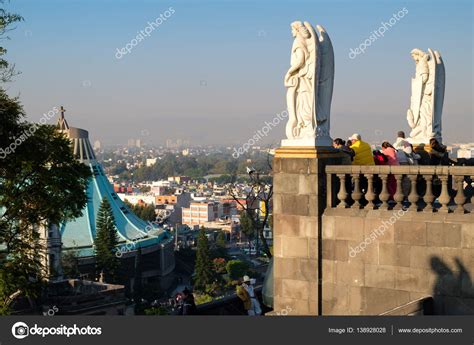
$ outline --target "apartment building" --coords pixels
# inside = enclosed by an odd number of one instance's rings
[[[182,223],[190,226],[199,225],[203,225],[208,222],[211,222],[219,218],[219,202],[208,201],[210,202],[192,202],[189,208],[182,208]]]

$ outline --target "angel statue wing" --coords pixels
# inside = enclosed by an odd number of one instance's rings
[[[430,75],[433,75],[433,92],[431,101],[432,115],[432,131],[431,136],[437,138],[441,141],[441,124],[442,110],[444,101],[445,83],[445,70],[444,63],[438,51],[434,51],[429,47],[430,59],[429,65],[430,71]]]
[[[320,63],[317,102],[316,116],[318,125],[324,134],[329,135],[329,129],[330,113],[333,89],[335,68],[333,45],[325,29],[322,26],[318,25],[316,27],[319,33]]]
[[[311,104],[313,117],[313,128],[316,128],[316,107],[317,103],[318,87],[320,55],[319,40],[311,24],[305,21],[304,25],[310,33],[310,36],[307,40],[307,47],[309,54],[309,58],[306,66],[307,68],[307,76],[312,82],[311,89],[314,90],[313,95],[313,99]]]

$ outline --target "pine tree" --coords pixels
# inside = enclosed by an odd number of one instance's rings
[[[201,291],[205,291],[206,285],[212,283],[213,275],[212,268],[212,264],[210,259],[209,250],[209,246],[204,227],[201,227],[199,234],[197,248],[195,270],[195,278],[194,285],[195,289]]]
[[[251,243],[255,236],[255,230],[252,218],[248,215],[247,211],[243,210],[242,210],[240,214],[240,225],[241,233],[242,231],[245,235],[247,239],[249,248],[249,252],[250,254],[251,247]]]
[[[217,236],[216,243],[217,246],[225,249],[226,247],[226,240],[225,233],[222,231],[220,231]]]
[[[116,247],[118,243],[114,216],[109,202],[105,197],[101,203],[97,217],[96,228],[96,237],[94,241],[96,260],[96,273],[98,277],[103,272],[106,282],[115,282],[117,278],[117,274],[119,263],[118,259],[115,254]]]
[[[224,232],[220,231],[217,236],[214,250],[212,251],[211,256],[214,258],[226,258],[227,256],[226,241],[226,237]]]

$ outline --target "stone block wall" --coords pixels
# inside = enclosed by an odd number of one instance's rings
[[[322,218],[321,244],[322,262],[321,278],[322,315],[378,315],[388,310],[426,296],[433,296],[435,314],[474,314],[474,214],[446,214],[415,212],[348,209],[326,209]]]
[[[273,209],[274,253],[274,312],[286,311],[291,315],[319,315],[321,310],[318,285],[321,260],[319,243],[321,228],[321,216],[325,208],[326,198],[326,183],[325,164],[336,164],[341,159],[340,155],[330,150],[323,152],[309,149],[300,151],[296,149],[288,154],[277,153],[273,163],[274,181]]]

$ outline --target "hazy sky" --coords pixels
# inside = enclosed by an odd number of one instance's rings
[[[443,123],[444,142],[474,141],[473,104],[473,1],[333,1],[224,1],[190,0],[186,1],[118,0],[12,0],[7,7],[25,18],[10,35],[12,40],[3,42],[8,49],[7,57],[23,73],[9,86],[9,94],[20,96],[30,121],[38,121],[43,113],[58,105],[65,105],[69,125],[88,129],[93,139],[100,139],[104,144],[126,143],[128,138],[140,138],[146,142],[161,144],[168,138],[188,139],[195,144],[236,144],[245,142],[269,120],[286,108],[283,77],[288,69],[292,42],[289,24],[296,19],[325,26],[333,42],[336,60],[336,72],[332,108],[332,137],[346,137],[357,131],[370,140],[394,139],[397,129],[408,130],[406,111],[409,104],[411,78],[416,68],[409,52],[415,47],[426,50],[430,47],[440,51],[445,63],[447,76]],[[355,59],[349,59],[350,49],[358,47],[370,34],[404,8],[409,12]],[[117,48],[123,47],[171,6],[174,13],[120,59],[116,58]],[[284,122],[261,143],[277,145],[284,136]]]

